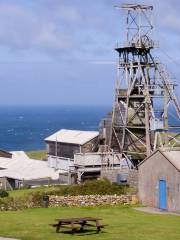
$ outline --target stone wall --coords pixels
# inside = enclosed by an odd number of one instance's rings
[[[111,182],[117,182],[117,178],[118,174],[125,174],[126,172],[127,176],[127,180],[126,184],[127,184],[132,187],[138,187],[138,171],[135,169],[107,169],[109,170],[105,169],[107,170],[102,170],[101,173],[101,178],[106,178]]]
[[[113,182],[117,182],[117,174],[121,171],[118,169],[110,169],[108,170],[104,169],[106,170],[101,170],[101,178],[105,178],[109,180],[109,181],[113,183]]]
[[[138,203],[138,199],[136,195],[119,195],[121,196],[113,195],[103,195],[105,196],[97,195],[87,195],[83,196],[50,196],[49,203],[50,206],[56,206],[54,207],[63,206],[91,206],[108,205],[127,204],[134,204]]]
[[[132,169],[134,170],[129,170],[127,180],[127,184],[128,182],[129,186],[136,187],[138,187],[138,170]]]

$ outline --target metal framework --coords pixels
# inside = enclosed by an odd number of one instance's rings
[[[180,106],[177,98],[174,92],[175,85],[170,78],[164,66],[157,59],[152,56],[151,51],[156,45],[151,37],[153,28],[152,21],[152,16],[153,6],[133,4],[123,4],[121,7],[115,6],[127,11],[127,18],[126,22],[127,26],[126,35],[126,42],[122,45],[117,45],[116,50],[119,56],[118,65],[118,70],[115,93],[115,100],[113,108],[111,129],[110,131],[109,146],[113,151],[120,152],[124,158],[131,161],[134,167],[136,167],[138,163],[148,156],[158,147],[172,147],[177,146],[180,142],[179,126],[169,126],[168,115],[168,107],[174,106],[179,123],[180,121]],[[172,133],[172,127],[176,131]]]

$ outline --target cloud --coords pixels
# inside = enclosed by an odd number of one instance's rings
[[[115,63],[117,55],[113,49],[117,41],[124,42],[125,38],[124,26],[126,21],[125,13],[112,7],[116,4],[121,4],[122,0],[28,0],[0,0],[0,37],[1,67],[0,77],[2,85],[0,97],[0,103],[19,103],[24,102],[35,103],[39,102],[66,103],[96,103],[100,102],[105,103],[111,102],[113,94],[113,88],[116,71]],[[180,39],[179,34],[180,27],[179,20],[180,3],[176,0],[156,1],[158,0],[147,0],[146,4],[154,4],[154,14],[156,18],[155,25],[155,39],[160,41],[160,46],[173,58],[179,58]],[[103,87],[103,95],[98,93],[101,92]],[[173,67],[169,62],[168,67]],[[144,3],[144,0],[137,1]],[[40,90],[43,84],[43,91]],[[179,72],[175,75],[179,76]]]
[[[34,14],[32,10],[25,7],[12,4],[0,4],[0,44],[7,46],[11,48],[23,49],[27,48],[46,49],[59,50],[63,50],[68,48],[72,46],[71,44],[72,42],[64,32],[58,29],[58,25],[54,22],[50,20],[46,21],[43,15]]]
[[[31,49],[35,51],[39,51],[52,56],[64,58],[74,58],[88,61],[95,58],[95,61],[103,58],[111,61],[114,56],[112,51],[117,41],[123,42],[125,37],[123,25],[125,24],[125,13],[112,7],[118,2],[111,0],[98,0],[95,5],[89,0],[84,1],[80,0],[44,0],[34,1],[30,0],[26,1],[18,0],[2,0],[0,4],[0,47],[5,46],[16,51],[21,50],[27,50]],[[156,21],[155,28],[160,37],[160,42],[169,32],[173,32],[174,36],[178,34],[180,29],[179,16],[180,7],[177,0],[160,2],[155,0],[149,0],[146,4],[153,4],[156,17]],[[164,46],[170,43],[163,41]],[[117,3],[121,4],[122,0]]]
[[[36,51],[42,51],[55,56],[60,55],[79,58],[91,59],[98,54],[104,55],[114,47],[115,38],[113,36],[113,32],[116,32],[112,26],[112,22],[109,21],[113,8],[109,11],[109,4],[105,3],[105,1],[101,0],[95,5],[92,5],[90,1],[88,6],[87,2],[81,1],[65,1],[47,0],[34,2],[30,1],[27,3],[34,3],[30,6],[22,1],[11,1],[9,0],[0,2],[0,46],[5,46],[11,49],[16,50],[34,49]]]

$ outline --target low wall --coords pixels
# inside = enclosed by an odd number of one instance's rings
[[[133,187],[138,187],[138,170],[132,169],[134,170],[129,170],[129,172],[127,180],[128,184]]]
[[[102,195],[104,196],[98,195],[87,195],[83,196],[50,196],[50,200],[49,205],[52,206],[58,207],[59,206],[92,206],[107,205],[126,204],[134,204],[138,203],[138,199],[136,195],[119,195],[121,196],[113,195]]]
[[[125,173],[127,173],[127,184],[132,187],[138,187],[138,171],[134,169],[127,169],[123,170],[119,169],[110,169],[106,170],[102,170],[101,173],[101,178],[105,178],[109,180],[111,182],[117,182],[117,178],[118,174]]]

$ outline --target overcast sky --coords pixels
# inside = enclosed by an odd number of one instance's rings
[[[116,70],[115,62],[117,55],[113,49],[117,41],[123,42],[125,39],[123,24],[125,24],[125,16],[123,12],[112,7],[123,2],[119,0],[0,0],[0,92],[0,104],[101,104],[108,105],[112,104],[113,99]],[[154,9],[155,39],[159,41],[160,47],[154,54],[159,56],[168,67],[169,71],[179,80],[180,72],[180,1],[176,0],[144,0],[143,3],[154,5]],[[143,1],[134,1],[129,3],[140,3]]]

